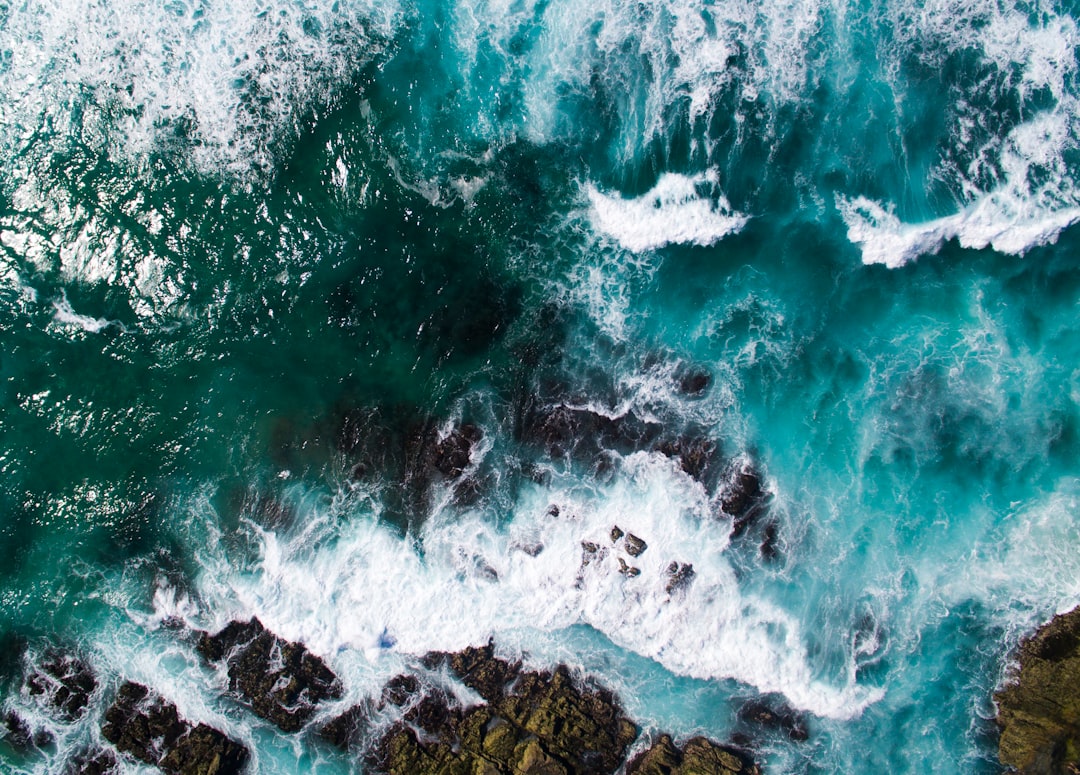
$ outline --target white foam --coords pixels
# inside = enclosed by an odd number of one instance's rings
[[[743,100],[736,109],[754,110],[760,99],[781,103],[803,100],[810,79],[807,50],[821,23],[823,4],[817,0],[771,0],[765,3],[733,2],[719,4],[696,0],[601,0],[589,4],[570,0],[547,5],[537,43],[529,53],[525,100],[527,120],[520,130],[533,141],[550,141],[566,130],[565,118],[560,112],[560,98],[567,93],[589,94],[598,73],[614,101],[623,142],[616,150],[621,161],[631,162],[653,138],[669,136],[671,115],[685,105],[690,121],[709,116],[718,109],[718,97],[735,88]]]
[[[332,542],[317,539],[335,520],[329,513],[310,513],[301,535],[290,537],[259,530],[261,558],[255,573],[240,573],[220,559],[211,559],[200,583],[214,610],[251,612],[283,637],[302,640],[313,650],[333,660],[360,658],[370,672],[386,676],[400,665],[402,656],[474,645],[505,632],[533,631],[540,639],[579,624],[592,625],[621,647],[653,659],[676,673],[710,679],[735,678],[767,692],[782,692],[796,706],[824,716],[846,718],[857,714],[881,694],[853,682],[836,687],[817,678],[797,619],[767,600],[743,593],[726,556],[728,525],[712,521],[706,492],[666,457],[637,452],[609,485],[597,489],[569,479],[525,492],[513,506],[514,519],[505,530],[497,528],[495,514],[436,514],[414,539],[403,539],[371,519],[353,518]],[[691,563],[697,575],[686,591],[667,593],[665,570],[672,561]],[[615,525],[648,541],[647,551],[633,558],[622,541],[613,545],[609,531]],[[633,578],[621,574],[619,560],[641,571]],[[599,547],[584,565],[583,541]],[[547,513],[552,501],[560,507],[558,517]]]
[[[1080,220],[1080,199],[1075,205],[1057,209],[1044,209],[1029,198],[1021,198],[1008,191],[998,191],[977,200],[972,206],[952,215],[917,224],[905,224],[886,206],[861,196],[850,200],[838,197],[837,204],[848,230],[848,239],[860,247],[864,264],[883,264],[890,268],[898,268],[924,255],[935,255],[949,240],[956,239],[962,247],[976,249],[991,247],[998,251],[1014,255],[1022,255],[1036,247],[1054,243],[1062,231]]]
[[[89,333],[99,333],[109,326],[114,325],[122,327],[120,323],[102,318],[94,318],[74,312],[65,294],[58,299],[54,299],[52,303],[54,308],[54,320],[60,324],[70,325]]]
[[[229,169],[239,172],[273,163],[273,144],[292,128],[296,115],[333,84],[347,83],[358,62],[371,55],[395,24],[396,7],[387,3],[346,2],[297,4],[286,0],[246,0],[221,4],[185,0],[166,4],[137,0],[109,3],[91,0],[33,1],[8,8],[0,35],[0,47],[11,55],[0,73],[0,82],[5,98],[0,109],[0,145],[9,159],[26,140],[48,137],[37,131],[43,123],[58,134],[59,145],[75,137],[120,159],[136,159],[161,144],[176,148],[178,129],[189,133],[187,151],[199,167],[216,172]]]
[[[930,173],[960,193],[961,207],[955,213],[920,223],[903,223],[889,206],[861,197],[837,197],[837,205],[848,228],[849,240],[860,246],[864,263],[899,267],[923,255],[936,253],[947,241],[955,239],[963,248],[989,248],[1019,256],[1034,248],[1055,242],[1061,232],[1080,220],[1080,190],[1073,166],[1065,157],[1080,144],[1080,102],[1074,86],[1078,72],[1076,54],[1080,38],[1074,19],[1047,13],[1035,24],[1026,9],[970,3],[965,0],[943,0],[929,4],[919,14],[896,26],[901,40],[926,52],[932,67],[941,50],[979,50],[985,63],[1008,75],[1008,87],[978,82],[971,89],[1011,89],[1022,102],[1035,93],[1048,92],[1053,102],[1036,110],[1028,108],[1019,122],[989,137],[973,128],[990,128],[1007,119],[964,97],[958,99],[948,158]]]
[[[718,175],[715,169],[695,176],[667,173],[663,174],[652,189],[639,197],[630,199],[602,193],[591,183],[585,187],[592,207],[593,222],[597,230],[612,237],[623,247],[634,252],[642,252],[673,244],[713,245],[727,235],[740,231],[748,220],[748,216],[735,212],[721,193],[711,197],[704,193],[718,182]]]

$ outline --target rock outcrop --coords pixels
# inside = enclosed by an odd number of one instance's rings
[[[211,662],[224,662],[228,673],[230,689],[246,701],[255,713],[288,732],[299,731],[310,719],[321,702],[342,696],[341,684],[335,674],[316,656],[312,654],[301,644],[286,641],[267,631],[256,617],[246,622],[232,622],[215,635],[201,634],[197,647],[202,656]]]
[[[747,753],[734,747],[721,745],[702,737],[696,737],[689,740],[681,747],[676,747],[669,735],[663,735],[647,750],[633,759],[626,767],[625,775],[737,775],[741,773],[747,775],[760,775],[761,770]]]
[[[1068,613],[1056,616],[1020,645],[1018,657],[1018,669],[1006,686],[996,693],[995,700],[998,707],[997,723],[1000,728],[999,755],[1001,763],[1027,775],[1043,775],[1080,772],[1080,607]]]
[[[385,733],[372,758],[376,769],[391,775],[424,775],[432,773],[471,775],[603,775],[617,771],[638,731],[608,691],[577,684],[563,665],[552,672],[522,672],[519,665],[494,657],[492,645],[450,654],[428,654],[423,663],[432,668],[445,665],[464,683],[485,699],[487,703],[467,709],[453,706],[447,694],[434,690],[413,704],[403,721]]]
[[[97,686],[97,681],[91,668],[78,657],[57,648],[49,648],[37,663],[27,664],[21,692],[28,703],[36,706],[40,715],[54,719],[63,724],[73,723],[84,716]],[[33,724],[21,715],[21,710],[11,709],[4,715],[3,722],[9,743],[17,749],[42,748],[52,742],[52,735],[47,729]]]
[[[244,746],[231,740],[221,732],[205,724],[192,726],[179,717],[176,707],[140,684],[127,682],[120,689],[116,699],[105,715],[106,722],[102,729],[102,735],[120,751],[148,764],[156,766],[168,775],[234,775],[241,772],[248,757],[248,751]]]

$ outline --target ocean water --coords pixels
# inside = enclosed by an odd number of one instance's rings
[[[992,694],[1007,672],[1011,648],[1038,623],[1080,602],[1080,330],[1080,92],[1078,10],[1072,2],[935,0],[237,0],[32,0],[0,4],[0,617],[6,680],[2,703],[54,736],[41,750],[22,751],[0,738],[5,773],[61,773],[70,755],[95,744],[112,689],[125,678],[150,684],[190,719],[218,726],[253,750],[253,773],[359,773],[362,764],[306,735],[284,735],[238,706],[171,622],[209,630],[255,614],[277,635],[303,641],[344,679],[348,702],[370,695],[422,653],[487,642],[540,667],[563,661],[615,689],[645,734],[747,736],[766,770],[779,773],[998,772]],[[18,690],[19,661],[57,645],[83,655],[102,683],[84,720],[59,724]],[[634,438],[605,438],[599,420],[553,447],[529,436],[537,413],[559,405],[649,432]],[[461,478],[436,475],[416,462],[414,439],[444,439],[466,422],[481,430]],[[743,531],[718,509],[739,466],[754,466],[772,497],[764,515]],[[760,696],[804,714],[809,740],[745,726],[738,709]],[[714,444],[713,466],[696,479],[658,448],[656,438]],[[614,524],[648,541],[635,578],[619,573]],[[693,564],[693,583],[669,593],[664,570],[674,561]],[[703,391],[683,389],[692,374],[709,375]],[[583,566],[583,540],[605,549]]]

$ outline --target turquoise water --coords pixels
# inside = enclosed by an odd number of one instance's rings
[[[167,618],[208,630],[254,614],[279,635],[304,641],[342,676],[350,701],[371,694],[418,655],[487,641],[544,666],[561,659],[614,688],[646,732],[747,736],[770,772],[998,772],[991,697],[1022,634],[1079,601],[1080,336],[1074,323],[1080,290],[1080,93],[1076,9],[1068,3],[766,1],[757,5],[697,0],[377,3],[262,0],[228,3],[65,0],[0,6],[0,625],[6,649],[4,704],[52,732],[54,743],[25,752],[0,739],[5,772],[61,773],[70,754],[96,742],[112,685],[141,680],[177,704],[184,717],[213,724],[253,748],[257,773],[354,772],[362,766],[310,737],[289,738],[238,707]],[[721,452],[700,482],[644,439],[563,455],[527,438],[534,412],[559,404],[650,427],[663,438],[704,438]],[[36,655],[53,643],[82,653],[104,683],[89,716],[71,725],[42,717],[14,679],[21,647]],[[719,512],[731,467],[753,460],[772,496],[767,514],[742,533]],[[416,439],[440,439],[464,422],[480,427],[462,487],[415,464]],[[745,727],[738,709],[762,695],[805,713],[809,741]],[[618,574],[618,549],[582,569],[581,541],[606,544],[614,523],[648,541],[637,578]],[[664,568],[689,561],[697,574],[683,594],[666,592]],[[692,372],[710,375],[702,393],[680,389]]]

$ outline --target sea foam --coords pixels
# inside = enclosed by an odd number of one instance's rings
[[[711,197],[705,192],[718,183],[719,176],[715,169],[695,176],[670,173],[663,174],[652,189],[639,197],[627,199],[620,196],[601,193],[594,185],[588,183],[586,190],[591,204],[594,223],[598,231],[615,239],[623,248],[635,252],[642,252],[673,244],[713,245],[727,235],[741,231],[749,217],[733,210],[722,193]]]
[[[656,661],[676,674],[708,679],[734,678],[765,692],[781,692],[796,707],[827,717],[850,718],[880,697],[879,690],[858,685],[853,678],[838,686],[819,678],[796,618],[771,601],[743,592],[727,556],[729,524],[713,520],[706,492],[661,454],[641,452],[624,459],[622,471],[610,484],[601,486],[558,475],[551,485],[529,488],[514,502],[512,522],[500,528],[491,513],[443,511],[432,516],[414,537],[400,537],[374,520],[354,518],[327,540],[335,518],[324,511],[310,514],[298,534],[293,536],[257,529],[260,560],[252,572],[239,573],[220,557],[203,557],[208,571],[199,584],[215,615],[256,615],[282,637],[300,640],[329,659],[354,659],[366,665],[361,672],[389,677],[405,655],[457,649],[508,633],[532,632],[540,639],[581,624],[589,625],[623,648]],[[696,575],[687,587],[668,589],[670,563],[691,563]],[[635,557],[624,540],[611,538],[615,526],[645,540],[647,549]]]

